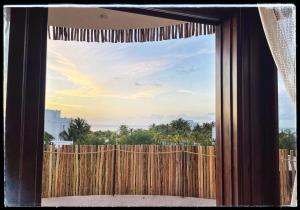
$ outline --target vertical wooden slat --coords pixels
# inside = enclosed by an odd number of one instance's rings
[[[121,175],[122,171],[122,154],[123,152],[121,150],[123,149],[122,145],[118,145],[118,148],[120,151],[118,151],[118,179],[117,177],[118,183],[118,190],[119,194],[122,194],[122,173]]]
[[[113,160],[114,154],[113,148],[114,149],[113,147],[115,146],[111,145],[110,146],[110,163],[109,161],[110,167],[110,173],[109,180],[110,178],[109,185],[110,183],[109,194],[111,194],[112,196],[113,190],[113,172],[114,164]]]
[[[55,197],[59,196],[57,195],[58,185],[58,179],[59,163],[59,155],[60,157],[59,153],[59,149],[61,148],[57,148],[56,159],[55,175],[55,179],[54,192],[54,197]]]
[[[206,191],[206,198],[210,198],[210,181],[211,183],[210,176],[210,169],[209,165],[210,163],[210,159],[208,155],[209,155],[209,147],[206,147],[205,150],[205,173],[206,171],[205,175]]]
[[[75,176],[74,167],[75,169],[74,154],[74,146],[72,145],[70,145],[70,150],[71,154],[69,155],[70,165],[70,178],[69,182],[71,186],[69,190],[69,196],[74,196],[74,191],[75,187],[74,182]]]
[[[78,194],[76,195],[83,195],[82,184],[83,186],[83,180],[82,176],[83,170],[83,155],[80,153],[83,152],[83,147],[79,146],[77,147],[78,151],[77,149],[78,161],[78,179],[79,177],[78,182]]]
[[[285,192],[286,192],[285,197],[285,204],[289,204],[290,203],[291,193],[291,186],[289,180],[289,166],[288,168],[289,163],[288,158],[289,160],[288,155],[288,151],[286,148],[284,151],[284,155],[285,171],[285,187],[286,185]]]
[[[70,184],[69,183],[69,179],[71,178],[69,172],[69,153],[68,155],[69,151],[69,145],[66,145],[65,148],[66,153],[65,156],[65,165],[66,169],[65,170],[65,175],[64,173],[65,177],[64,176],[65,183],[65,187],[64,191],[63,196],[68,196]]]
[[[147,180],[148,176],[147,171],[148,165],[147,167],[148,156],[146,155],[148,150],[148,145],[143,145],[143,152],[145,152],[142,157],[143,161],[144,164],[142,165],[144,166],[143,171],[143,192],[141,193],[146,194],[147,189],[148,185]]]
[[[182,147],[181,150],[182,150],[181,155],[181,178],[182,176],[181,184],[182,182],[181,189],[182,193],[181,194],[183,198],[185,196],[184,187],[185,183],[183,182],[185,181],[184,176],[184,160],[185,162],[184,157],[184,147]]]
[[[180,174],[179,172],[180,166],[180,161],[179,156],[180,158],[179,154],[180,156],[179,150],[180,152],[179,147],[177,144],[175,147],[176,152],[175,155],[175,182],[176,180],[175,186],[176,184],[175,190],[176,196],[180,196],[180,191],[179,193],[180,187],[180,176],[179,178]]]
[[[138,194],[141,194],[142,190],[141,175],[142,177],[141,173],[142,165],[141,156],[141,152],[140,154],[141,150],[141,145],[138,145],[138,153],[139,151],[138,156]]]
[[[48,192],[47,185],[46,186],[47,181],[47,177],[46,179],[47,174],[45,172],[48,164],[46,163],[48,163],[47,160],[47,154],[44,154],[48,152],[44,152],[43,157],[43,162],[44,162],[42,166],[42,190],[43,188],[41,197],[43,198],[46,197],[45,192]],[[43,148],[44,151],[47,151],[48,148],[47,145],[44,145]]]
[[[86,153],[87,161],[87,175],[86,173],[87,181],[87,194],[90,195],[91,195],[92,187],[91,182],[92,184],[92,164],[91,166],[92,160],[91,161],[92,157],[92,153],[90,153],[92,148],[92,146],[91,145],[87,145],[87,155]]]
[[[95,145],[91,145],[90,148],[91,146],[91,150],[89,151],[93,152],[91,154],[91,158],[90,163],[91,161],[90,165],[91,163],[90,168],[91,166],[91,179],[90,186],[91,190],[90,188],[90,193],[91,195],[95,195],[96,194],[95,189],[95,163],[96,165],[95,158]]]
[[[73,179],[72,168],[72,154],[69,153],[72,153],[72,145],[67,145],[67,152],[68,150],[67,159],[67,182],[66,186],[67,184],[67,189],[66,196],[70,196],[72,191],[72,183]]]
[[[213,156],[212,158],[213,152],[213,147],[209,146],[208,149],[208,153],[209,157],[208,155],[209,165],[209,181],[210,179],[209,185],[209,189],[210,187],[209,192],[210,192],[209,194],[209,198],[213,198],[214,190],[214,183],[215,181],[213,171],[214,165]]]
[[[104,181],[105,189],[104,194],[106,195],[108,194],[109,182],[108,184],[109,179],[108,181],[109,173],[109,163],[108,165],[109,157],[108,151],[109,149],[109,145],[106,145],[105,161],[105,169],[104,174],[105,172],[105,177]]]
[[[103,180],[102,182],[103,178],[103,161],[104,155],[103,150],[104,152],[104,147],[102,144],[100,147],[101,154],[100,152],[100,159],[99,174],[99,184],[98,182],[99,186],[98,184],[99,190],[99,195],[102,195],[103,193]]]
[[[96,156],[95,172],[95,194],[98,195],[99,195],[99,174],[100,158],[100,147],[101,146],[97,145],[95,150],[97,151]]]
[[[297,177],[295,177],[296,173],[296,165],[294,161],[295,153],[295,151],[294,150],[290,150],[290,160],[289,165],[290,163],[292,173],[290,174],[292,175],[291,180],[292,185],[290,191],[291,189],[291,193],[292,192],[294,185],[293,187],[294,183],[294,179]],[[296,158],[295,159],[296,161]]]
[[[60,150],[59,158],[58,167],[57,182],[57,195],[55,196],[59,197],[60,196],[61,184],[61,175],[62,171],[61,169],[63,161],[62,158],[63,160],[63,154],[60,153],[63,152],[63,149],[60,145],[58,149]]]
[[[131,147],[130,160],[130,177],[131,177],[130,181],[131,179],[130,183],[131,181],[130,188],[130,194],[134,194],[134,184],[133,186],[134,180],[134,175],[135,177],[134,170],[134,151],[135,153],[134,149],[134,145],[129,146]]]
[[[78,149],[78,145],[75,145],[75,165],[76,163],[75,172],[76,173],[75,180],[75,195],[78,195],[79,193],[79,175],[80,177],[79,168],[79,158]]]
[[[64,185],[63,186],[62,192],[62,196],[66,196],[67,195],[67,191],[68,185],[67,186],[68,173],[67,175],[68,171],[68,163],[67,158],[68,160],[68,145],[63,145],[65,146],[64,151],[65,151],[64,158],[64,164],[63,168],[64,166],[63,181]]]
[[[199,172],[199,183],[200,193],[199,193],[201,198],[205,198],[206,197],[205,192],[205,183],[203,182],[207,181],[205,179],[205,158],[204,154],[205,156],[205,151],[203,146],[200,146],[199,149],[199,165],[200,163]]]
[[[79,152],[80,154],[80,195],[85,195],[84,191],[85,175],[84,176],[85,170],[84,172],[85,168],[84,166],[85,156],[84,154],[85,150],[84,145],[81,145],[80,148]]]
[[[53,197],[51,196],[52,194],[51,195],[52,187],[52,170],[53,172],[52,165],[52,159],[53,145],[49,145],[49,167],[48,174],[49,172],[48,185],[48,196],[46,197]]]
[[[88,156],[86,152],[87,152],[87,145],[83,145],[83,149],[84,149],[82,156],[84,160],[83,165],[84,163],[84,168],[83,177],[84,181],[83,185],[84,193],[83,195],[88,195],[88,191],[87,193],[88,187],[88,175],[87,177],[88,172],[87,174],[88,168]],[[84,31],[84,38],[85,36],[85,29]]]
[[[216,197],[216,162],[215,147],[211,147],[211,170],[212,176],[211,174],[212,190],[212,197],[210,198],[215,199]]]
[[[121,163],[120,170],[120,184],[121,194],[124,194],[124,161],[125,157],[124,159],[125,155],[125,145],[121,145],[122,150],[121,154],[120,165]]]
[[[279,165],[280,181],[280,203],[282,206],[283,202],[283,165],[282,154],[282,150],[279,150]]]

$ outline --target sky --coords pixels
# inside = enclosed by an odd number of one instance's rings
[[[46,108],[61,110],[64,117],[80,117],[85,119],[92,125],[107,124],[148,125],[155,123],[167,123],[180,117],[201,123],[214,121],[215,103],[215,52],[214,35],[209,35],[185,39],[143,43],[86,43],[80,42],[48,41],[46,97]]]
[[[166,123],[179,117],[194,120],[200,123],[214,121],[215,105],[214,35],[206,35],[192,38],[143,43],[104,43],[69,42],[48,40],[47,57],[46,102],[46,109],[60,109],[63,117],[81,117],[87,120],[94,130],[101,125],[114,125],[118,124],[137,125],[142,125],[154,123]],[[284,86],[280,72],[278,78],[279,122],[279,128],[296,128],[296,109]],[[6,98],[8,41],[8,30],[4,30],[4,98]],[[4,104],[4,116],[5,114],[6,102]]]

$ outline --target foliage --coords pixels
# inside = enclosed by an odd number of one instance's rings
[[[75,145],[76,144],[82,144],[86,141],[86,137],[90,132],[90,126],[84,119],[80,118],[76,118],[71,120],[70,127],[68,128],[68,132],[66,131],[62,131],[60,134],[60,136],[63,140],[68,141],[73,141]]]
[[[136,145],[139,144],[152,144],[156,143],[154,142],[152,134],[146,130],[140,129],[136,129],[129,135],[123,135],[118,142],[120,144]]]
[[[212,138],[212,130],[214,126],[214,122],[210,122],[212,123],[203,123],[201,126],[198,124],[195,126],[191,134],[193,141],[201,145],[206,146],[211,146],[213,145]]]
[[[94,132],[90,130],[90,126],[84,119],[76,118],[71,121],[69,129],[60,133],[60,138],[61,138],[67,141],[71,141],[75,144],[103,145],[108,144],[124,144],[133,145],[146,144],[169,145],[195,145],[210,146],[214,145],[214,141],[212,139],[212,130],[215,126],[214,122],[199,124],[193,127],[185,120],[181,118],[174,120],[167,124],[151,125],[148,130],[140,129],[132,129],[125,125],[121,125],[117,131],[109,131],[111,130],[103,131],[99,130]],[[290,129],[280,130],[279,137],[279,148],[283,149],[296,150],[296,135]],[[44,133],[44,144],[52,144],[53,136],[46,132]]]
[[[129,127],[125,125],[121,125],[119,129],[119,135],[120,137],[129,135],[130,132],[133,132],[128,128]]]
[[[44,134],[44,144],[48,145],[52,145],[53,144],[52,140],[53,142],[54,138],[52,135],[45,131]]]
[[[179,120],[173,120],[170,124],[172,133],[174,134],[178,134],[186,137],[191,130],[191,128],[188,122],[189,121],[186,121],[181,118],[177,119]]]
[[[296,137],[295,133],[294,133],[289,129],[284,129],[279,132],[279,148],[282,149],[295,150],[296,148]]]
[[[105,144],[105,139],[106,141],[105,137],[98,135],[97,134],[97,133],[90,132],[86,134],[85,134],[84,138],[80,139],[80,141],[76,143],[80,144],[95,145],[101,145]]]
[[[209,123],[205,123],[201,125],[197,124],[193,129],[187,121],[181,118],[174,120],[167,124],[161,124],[157,125],[153,124],[147,130],[141,129],[132,129],[125,125],[121,125],[117,131],[103,131],[99,130],[94,132],[90,130],[90,126],[85,120],[80,118],[75,118],[77,119],[72,120],[68,131],[64,131],[60,133],[60,138],[74,142],[74,144],[89,144],[93,145],[116,144],[127,144],[131,145],[138,144],[176,145],[201,145],[206,146],[213,145],[212,138],[212,131],[211,131],[214,126],[213,122]]]

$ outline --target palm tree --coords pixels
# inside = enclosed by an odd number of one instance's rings
[[[130,131],[129,130],[128,126],[124,125],[121,125],[119,128],[119,130],[120,136],[124,136],[128,135]]]
[[[60,132],[59,135],[60,139],[63,139],[65,141],[71,141],[71,138],[68,132],[64,130],[65,131]]]
[[[185,120],[181,118],[177,119],[179,120],[173,120],[170,125],[171,125],[172,130],[176,131],[174,132],[185,136],[191,131],[191,129],[189,123]]]
[[[52,135],[45,131],[44,134],[44,144],[50,145],[54,144],[51,142],[55,139],[54,138]]]
[[[63,131],[59,134],[60,138],[61,138],[67,141],[73,141],[74,143],[78,143],[80,140],[84,138],[84,136],[90,132],[90,125],[84,119],[80,118],[76,118],[71,120],[70,126],[68,129],[68,131]]]

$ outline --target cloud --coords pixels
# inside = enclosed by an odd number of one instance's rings
[[[152,98],[158,95],[163,92],[161,89],[151,88],[150,89],[146,89],[138,92],[132,95],[133,98]]]
[[[148,76],[153,74],[158,73],[166,69],[171,66],[172,63],[169,61],[161,59],[155,59],[157,60],[152,60],[144,61],[128,64],[127,71],[122,74],[134,78],[138,78]]]
[[[71,107],[82,107],[82,105],[69,104],[57,103],[47,103],[47,106],[56,106]]]
[[[78,87],[74,89],[72,89],[54,90],[53,92],[59,95],[72,96],[92,96],[97,95],[103,92],[104,91],[102,87],[98,84],[91,78],[84,74],[78,69],[76,65],[71,62],[71,61],[61,54],[56,52],[52,50],[49,50],[50,62],[48,62],[47,67],[50,70],[52,70],[58,73],[63,76],[66,80],[66,82],[69,82],[76,85]]]
[[[47,63],[47,69],[51,69],[65,77],[68,81],[77,84],[87,85],[90,83],[90,79],[86,77],[88,76],[82,74],[72,62],[62,55],[53,51],[50,51],[49,54],[50,58],[50,62]]]
[[[193,66],[189,68],[183,67],[178,68],[178,71],[186,74],[192,73],[197,71],[197,68]]]
[[[163,58],[176,59],[184,59],[193,57],[201,55],[214,55],[215,52],[213,48],[204,48],[200,49],[196,51],[186,52],[182,53],[178,53],[178,51],[173,51],[173,53],[169,53],[164,56],[163,57]]]
[[[55,91],[56,94],[65,96],[76,97],[83,97],[87,98],[102,97],[110,98],[127,99],[149,98],[153,98],[163,92],[155,89],[148,89],[139,91],[129,94],[121,94],[116,92],[106,93],[102,93],[98,94],[90,90],[85,91],[78,89],[75,90],[65,90]]]
[[[133,83],[136,85],[134,86],[147,86],[152,87],[150,86],[155,87],[160,87],[163,85],[159,83],[153,83],[149,84],[137,82]]]
[[[144,85],[138,82],[135,82],[135,85],[138,86],[142,86]]]
[[[181,89],[176,91],[178,93],[189,95],[193,95],[196,93],[193,91],[184,89]]]

